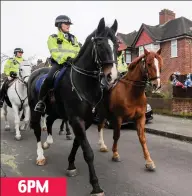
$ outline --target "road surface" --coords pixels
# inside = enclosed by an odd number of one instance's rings
[[[155,172],[149,172],[144,169],[144,160],[140,144],[136,132],[133,130],[123,129],[121,132],[121,136],[119,144],[119,150],[122,161],[117,163],[112,162],[111,159],[112,154],[111,151],[107,153],[100,153],[98,150],[98,136],[96,127],[94,124],[87,132],[87,134],[95,155],[95,166],[101,187],[104,189],[106,196],[192,196],[192,144],[179,141],[159,136],[147,134],[147,143],[153,160],[155,161],[157,168]],[[3,171],[8,176],[16,176],[20,175],[25,176],[56,176],[61,177],[65,176],[65,171],[67,167],[68,163],[67,159],[73,142],[66,140],[64,135],[59,137],[58,133],[61,120],[57,120],[54,125],[53,134],[54,143],[50,149],[46,150],[45,155],[47,158],[47,165],[43,166],[36,166],[35,162],[36,158],[36,140],[33,131],[28,131],[22,132],[23,137],[22,141],[14,141],[13,123],[11,127],[13,131],[9,132],[4,132],[4,123],[2,119],[1,126],[1,159]],[[68,186],[68,196],[88,196],[91,190],[91,186],[89,185],[88,168],[83,158],[82,151],[80,148],[76,158],[76,166],[80,175],[71,178],[67,178]],[[106,145],[111,149],[112,143],[112,130],[105,128],[104,135]],[[44,142],[46,137],[46,133],[44,132],[42,137]]]

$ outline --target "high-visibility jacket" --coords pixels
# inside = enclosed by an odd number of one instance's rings
[[[128,68],[124,58],[124,54],[123,53],[118,57],[117,61],[118,59],[118,70],[120,73],[125,72],[129,71],[128,70]]]
[[[60,30],[56,36],[56,34],[50,35],[47,42],[49,51],[50,51],[52,57],[58,64],[62,64],[66,61],[68,57],[75,58],[79,52],[80,48],[79,44],[76,37],[70,34],[69,35],[73,41],[73,44],[72,42],[67,40],[64,36],[64,35]]]
[[[19,71],[19,66],[22,61],[23,61],[25,60],[21,57],[15,57],[13,58],[9,58],[6,62],[4,66],[4,74],[7,76],[9,76],[11,71],[15,72],[16,73],[20,72]]]

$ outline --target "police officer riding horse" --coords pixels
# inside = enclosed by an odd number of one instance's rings
[[[70,25],[72,24],[71,20],[68,16],[64,15],[59,15],[55,20],[55,25],[58,29],[58,34],[56,34],[50,35],[47,42],[49,51],[50,51],[51,57],[51,64],[52,66],[47,76],[42,85],[39,96],[39,101],[36,105],[34,111],[40,112],[41,113],[45,113],[46,108],[45,101],[46,96],[49,91],[53,86],[53,80],[54,76],[58,70],[62,70],[63,66],[67,66],[69,61],[71,63],[75,57],[76,57],[80,50],[80,47],[76,37],[70,33],[69,34]]]
[[[0,108],[4,107],[3,106],[3,105],[7,91],[8,88],[10,83],[14,81],[17,76],[17,75],[19,71],[19,66],[22,61],[24,61],[23,57],[22,56],[24,52],[23,49],[19,48],[15,48],[14,51],[15,58],[9,58],[6,62],[4,66],[4,73],[6,76],[6,78],[2,86],[0,94]]]

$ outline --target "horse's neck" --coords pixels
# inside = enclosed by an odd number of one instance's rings
[[[99,92],[98,92],[100,88],[99,87],[98,80],[91,77],[87,76],[83,74],[78,73],[75,71],[73,71],[73,76],[74,84],[78,91],[79,91],[85,95],[90,101],[94,102],[94,100],[98,98]],[[75,65],[80,68],[84,70],[91,71],[96,71],[97,68],[92,58],[92,51],[91,49],[89,50],[84,52],[84,54],[76,60]],[[98,69],[97,71],[99,71]]]
[[[131,90],[128,92],[136,98],[139,98],[141,95],[142,97],[145,92],[145,83],[141,81],[143,81],[143,76],[141,70],[139,68],[140,65],[137,65],[133,70],[129,71],[128,72],[124,78],[129,83],[128,88]],[[137,82],[134,82],[135,81]]]
[[[16,87],[16,89],[19,95],[24,96],[28,95],[27,94],[27,89],[26,85],[19,80],[18,79],[15,83]]]

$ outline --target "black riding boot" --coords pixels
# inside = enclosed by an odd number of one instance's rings
[[[59,65],[55,62],[52,61],[52,66],[50,70],[46,79],[45,79],[40,91],[39,100],[35,107],[34,111],[40,112],[41,113],[45,113],[46,108],[45,99],[48,92],[51,88],[53,84],[53,77],[56,71],[60,69],[60,65]]]
[[[4,101],[7,87],[8,87],[8,83],[9,81],[7,77],[3,84],[0,92],[0,108],[4,107],[3,106]]]
[[[40,88],[39,100],[35,107],[34,111],[40,112],[41,113],[45,113],[46,107],[45,101],[47,93],[48,93],[49,89],[49,84],[46,80],[48,79],[46,78],[43,84],[42,85],[41,90]]]

